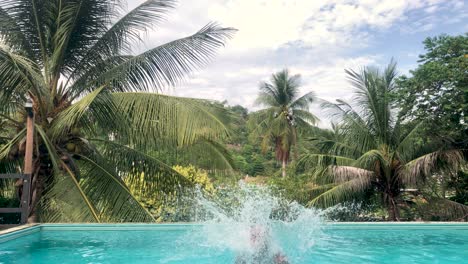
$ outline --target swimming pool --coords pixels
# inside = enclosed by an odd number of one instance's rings
[[[201,225],[193,224],[122,224],[118,225],[96,224],[78,225],[44,224],[5,234],[0,236],[0,263],[46,263],[50,264],[65,263],[234,263],[237,254],[226,248],[213,246],[204,240]],[[277,233],[282,244],[282,250],[292,263],[458,263],[468,263],[468,224],[415,224],[326,224],[314,242],[315,244],[304,252],[294,246],[294,241],[288,241],[288,234]]]

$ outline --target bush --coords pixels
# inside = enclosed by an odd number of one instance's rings
[[[135,194],[138,200],[155,218],[159,222],[186,222],[191,220],[195,206],[194,205],[195,201],[193,200],[196,190],[194,189],[189,189],[182,193],[162,193],[156,190],[154,193],[148,193],[141,195]],[[192,165],[186,166],[181,166],[177,165],[172,168],[189,180],[192,183],[206,193],[214,194],[215,189],[208,175],[207,171],[198,168]],[[135,189],[130,183],[128,183],[130,190]]]

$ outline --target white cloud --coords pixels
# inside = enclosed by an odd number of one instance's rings
[[[429,7],[424,10],[426,13],[431,13],[429,14],[435,13],[438,9],[438,7],[436,6],[431,6]]]
[[[344,69],[378,63],[383,58],[378,54],[363,52],[363,48],[368,47],[372,42],[375,32],[388,30],[398,23],[408,25],[399,30],[406,34],[433,29],[436,10],[452,5],[451,9],[463,9],[463,1],[451,1],[448,5],[446,0],[304,0],[199,0],[193,1],[181,0],[176,10],[172,12],[167,21],[149,34],[144,46],[135,49],[147,49],[168,41],[194,33],[204,25],[211,21],[216,21],[239,30],[234,39],[230,41],[211,65],[205,69],[192,75],[193,78],[176,88],[167,91],[172,94],[220,100],[226,99],[232,104],[240,104],[251,109],[256,109],[253,103],[257,94],[259,82],[267,79],[274,72],[288,66],[293,73],[301,73],[303,80],[302,91],[314,90],[320,97],[330,100],[337,98],[350,98],[351,91],[345,80]],[[129,8],[135,7],[142,0],[130,0]],[[412,12],[425,15],[413,21]]]

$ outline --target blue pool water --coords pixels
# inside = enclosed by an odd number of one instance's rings
[[[44,225],[0,236],[0,263],[45,263],[49,264],[78,263],[223,263],[234,263],[237,253],[225,246],[218,246],[204,238],[204,227],[200,225]],[[275,240],[280,241],[278,246],[291,263],[406,263],[452,263],[457,264],[468,263],[468,224],[325,224],[308,247],[301,248],[295,244],[294,236],[290,236],[281,230],[274,230]]]

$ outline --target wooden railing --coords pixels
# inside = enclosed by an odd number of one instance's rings
[[[20,213],[21,215],[19,224],[26,224],[28,220],[30,201],[31,179],[31,175],[29,174],[0,174],[0,179],[21,179],[23,180],[22,193],[21,197],[20,206],[19,208],[0,208],[0,213]]]
[[[34,129],[34,118],[33,102],[29,98],[25,105],[25,109],[27,114],[26,127],[26,141],[24,163],[24,174],[0,174],[0,179],[22,179],[22,191],[20,207],[18,208],[0,208],[0,213],[21,213],[20,224],[25,224],[28,222],[28,218],[30,209],[31,181],[31,176],[33,169],[33,163]]]

